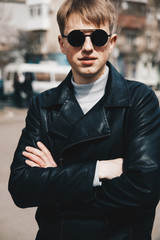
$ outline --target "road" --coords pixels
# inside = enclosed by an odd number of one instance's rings
[[[34,219],[36,208],[26,209],[20,209],[15,206],[7,189],[8,187],[8,180],[11,161],[12,163],[13,154],[23,127],[27,110],[25,109],[18,109],[11,107],[5,107],[0,102],[0,150],[1,156],[0,179],[0,240],[34,240],[36,235],[37,229],[37,225]],[[160,240],[160,230],[159,226],[160,220],[160,203],[157,209],[157,213],[153,231],[153,240]]]

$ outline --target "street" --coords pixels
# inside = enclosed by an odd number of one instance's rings
[[[15,108],[11,106],[3,106],[2,107],[0,103],[0,148],[1,156],[0,179],[0,224],[0,240],[34,240],[36,235],[37,230],[38,228],[34,218],[35,213],[36,209],[35,208],[27,209],[20,209],[15,206],[8,191],[8,180],[10,168],[11,163],[13,158],[13,154],[17,144],[22,129],[24,125],[27,109],[21,109]],[[159,226],[160,220],[160,204],[158,205],[156,219],[154,225],[153,236],[153,240],[160,240],[160,230]]]
[[[8,191],[8,182],[10,167],[12,161],[13,155],[15,149],[22,129],[24,125],[24,121],[26,113],[26,109],[5,108],[0,111],[0,147],[1,157],[0,180],[0,214],[0,240],[30,240],[35,239],[37,228],[36,223],[34,219],[35,209],[20,209],[14,205],[14,204]]]

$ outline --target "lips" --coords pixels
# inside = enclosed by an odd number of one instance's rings
[[[92,65],[95,61],[97,58],[93,57],[84,57],[79,59],[83,65]]]
[[[96,58],[94,57],[82,57],[84,58],[80,58],[80,61],[87,60],[85,61],[89,60],[88,61],[92,60],[96,60]]]

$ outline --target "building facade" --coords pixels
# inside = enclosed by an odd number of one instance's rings
[[[36,41],[32,42],[33,46],[33,50],[32,54],[36,55],[40,59],[50,59],[55,60],[62,64],[67,64],[67,61],[64,55],[61,54],[58,42],[58,37],[59,31],[58,26],[56,20],[56,14],[59,7],[63,1],[64,0],[26,0],[26,3],[28,11],[28,20],[27,27],[28,31],[30,34],[35,40]],[[31,58],[32,61],[32,55],[27,57]]]
[[[0,69],[5,64],[12,60],[17,56],[18,52],[18,48],[20,47],[20,43],[19,34],[22,31],[26,31],[27,13],[27,9],[25,3],[25,1],[9,1],[1,0],[0,3],[0,55],[1,56],[0,61]]]
[[[118,35],[117,47],[118,49],[118,55],[114,60],[117,64],[121,73],[127,77],[127,78],[137,80],[146,83],[154,88],[158,87],[160,79],[160,15],[160,1],[154,0],[115,0],[114,3],[118,11],[118,15],[116,31]]]
[[[160,0],[112,0],[118,12],[118,16],[115,31],[118,35],[118,42],[110,60],[114,63],[122,74],[128,78],[144,82],[151,86],[156,87],[158,86],[160,75],[160,23]],[[60,53],[57,38],[59,31],[56,21],[56,13],[63,0],[26,0],[28,11],[28,31],[35,35],[36,43],[35,41],[34,53],[38,54],[44,58],[51,58],[65,64],[67,59]]]
[[[125,77],[144,82],[153,87],[156,88],[160,81],[160,0],[111,0],[114,4],[118,13],[117,22],[115,27],[115,31],[118,35],[117,43],[110,60]],[[25,42],[23,47],[25,50],[25,62],[38,62],[42,60],[55,60],[61,64],[67,64],[67,60],[60,50],[57,38],[58,38],[59,31],[56,19],[57,10],[64,0],[12,0],[10,1],[0,1],[0,8],[4,10],[0,18],[1,31],[0,38],[0,52],[4,52],[4,49],[9,49],[11,44],[16,40],[16,35],[17,31],[21,31],[25,32],[21,42]],[[5,34],[1,33],[4,29]]]

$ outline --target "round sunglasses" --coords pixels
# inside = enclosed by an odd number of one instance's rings
[[[104,30],[100,29],[86,29],[84,30],[74,30],[69,33],[68,36],[67,36],[63,34],[62,35],[63,38],[67,38],[68,41],[71,46],[75,47],[79,47],[83,45],[86,37],[90,37],[93,45],[98,46],[103,46],[107,43],[108,39],[111,35],[108,35]],[[86,35],[81,31],[93,31],[90,35],[86,34]]]

